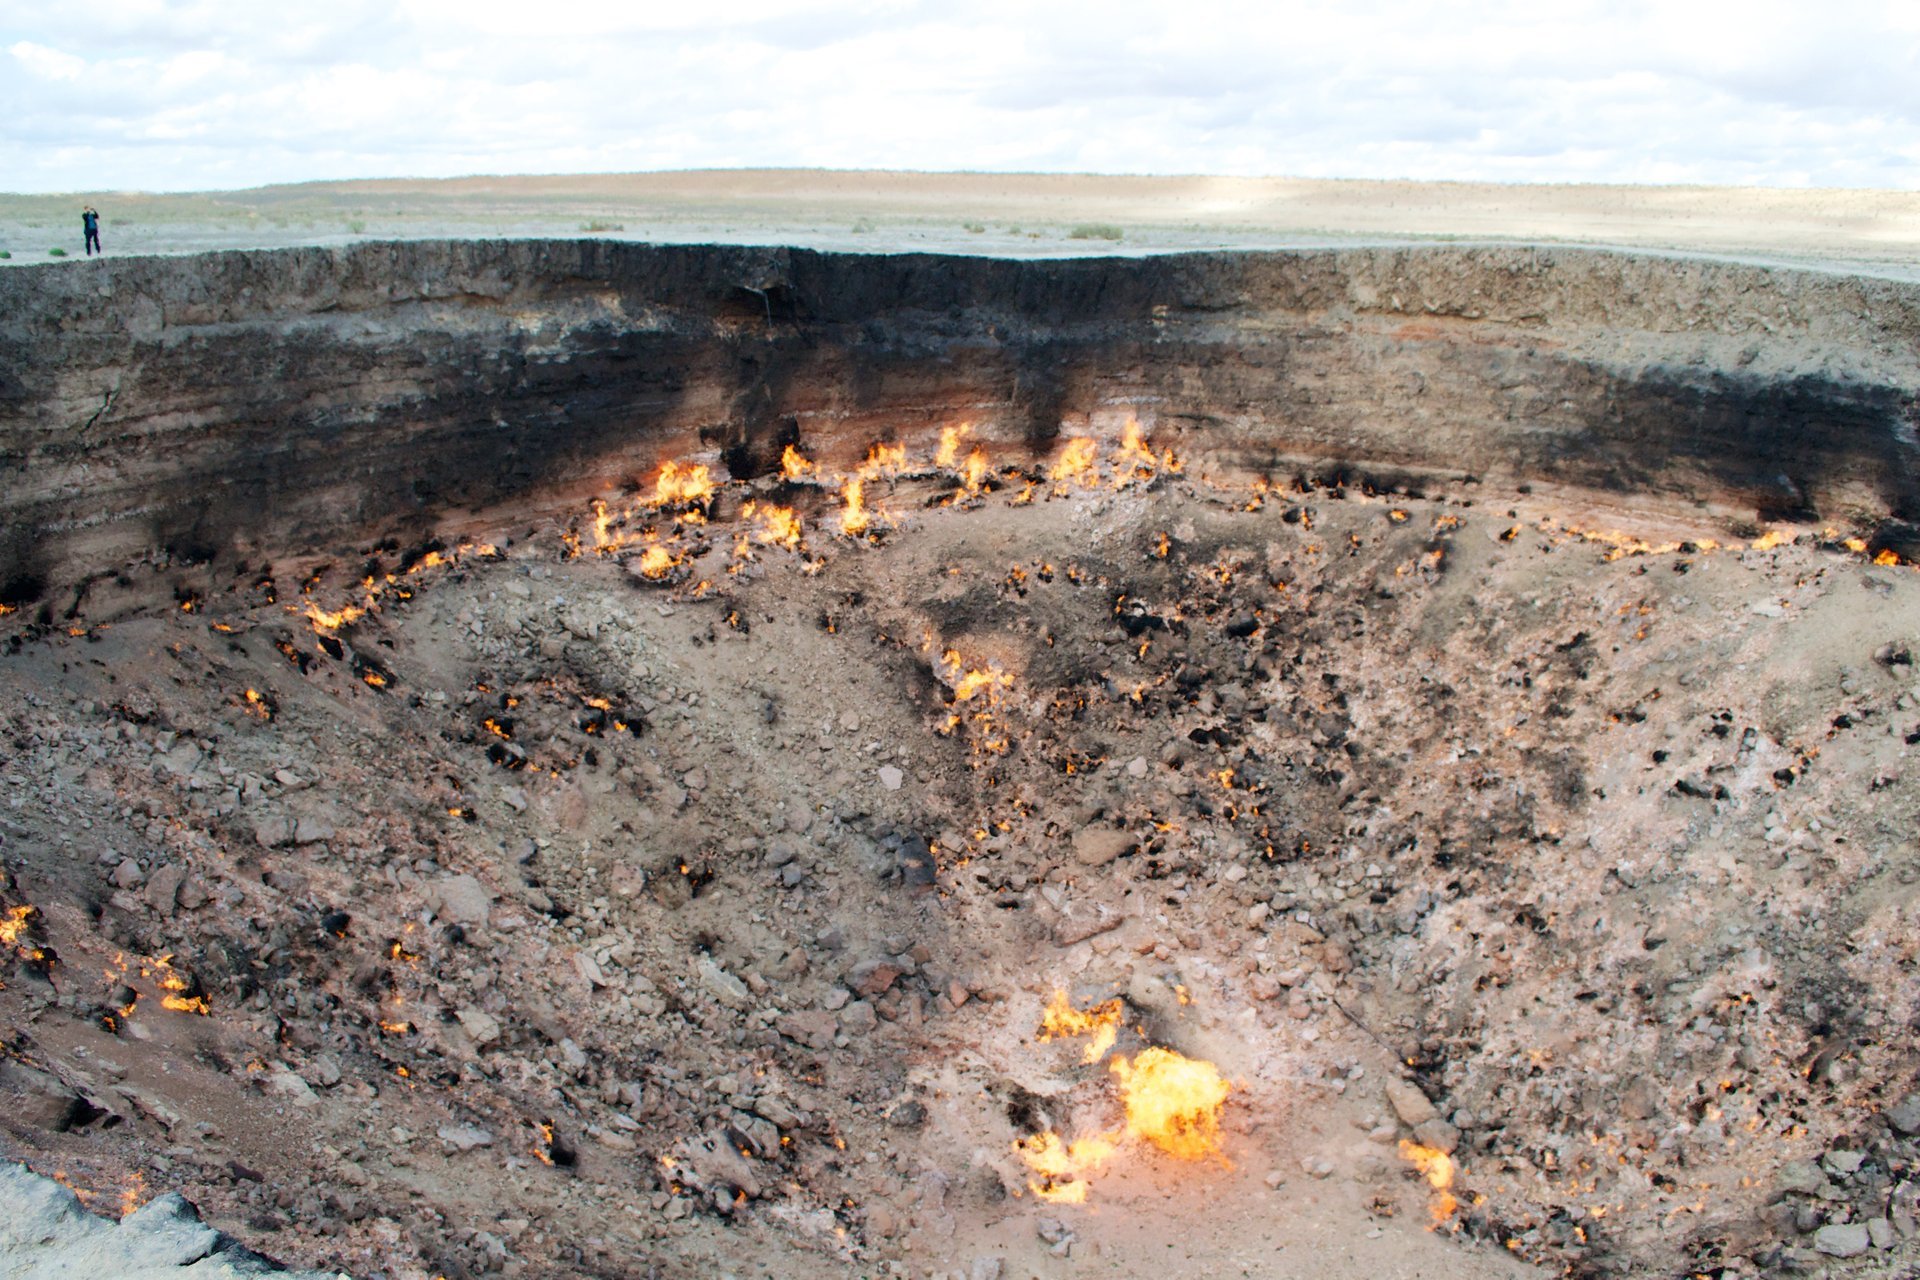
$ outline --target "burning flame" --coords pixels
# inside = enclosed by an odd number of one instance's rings
[[[683,561],[665,547],[656,542],[648,545],[642,553],[639,563],[639,570],[642,575],[651,580],[659,580],[665,577]]]
[[[31,905],[23,905],[9,909],[5,916],[0,916],[0,943],[15,945],[23,935],[30,919],[36,911]]]
[[[1118,1087],[1127,1120],[1121,1128],[1067,1142],[1052,1131],[1016,1140],[1013,1147],[1032,1174],[1028,1187],[1037,1198],[1057,1203],[1083,1203],[1088,1197],[1088,1180],[1130,1141],[1141,1140],[1178,1159],[1196,1161],[1223,1157],[1220,1150],[1220,1113],[1232,1089],[1213,1063],[1187,1057],[1171,1049],[1153,1045],[1132,1058],[1117,1055],[1108,1065]],[[1118,998],[1084,1011],[1073,1009],[1064,992],[1057,991],[1043,1016],[1040,1038],[1092,1034],[1094,1041],[1082,1062],[1093,1063],[1112,1046],[1123,1008]]]
[[[869,529],[871,518],[864,501],[864,480],[858,475],[845,480],[842,491],[845,508],[841,517],[841,531],[848,536],[857,537],[864,535]]]
[[[1770,530],[1750,544],[1750,549],[1757,551],[1765,551],[1789,544],[1792,540],[1791,536],[1782,530]]]
[[[1451,1190],[1454,1178],[1455,1168],[1453,1160],[1447,1153],[1403,1138],[1399,1144],[1399,1154],[1411,1163],[1426,1179],[1436,1194],[1431,1209],[1433,1224],[1437,1226],[1443,1223],[1457,1211],[1458,1203]]]
[[[1156,1046],[1145,1049],[1132,1060],[1117,1056],[1109,1066],[1119,1083],[1127,1115],[1127,1133],[1142,1138],[1180,1160],[1199,1161],[1220,1154],[1220,1111],[1231,1089],[1212,1062],[1187,1058],[1171,1049]]]
[[[172,953],[141,962],[141,977],[158,983],[164,993],[161,1000],[163,1008],[178,1012],[193,1013],[202,1016],[211,1015],[210,1002],[204,994],[193,994],[195,984],[172,967]]]
[[[656,480],[652,506],[667,506],[704,507],[713,498],[715,487],[708,467],[703,464],[684,466],[670,459],[663,466]]]
[[[1048,472],[1048,478],[1056,487],[1056,492],[1064,492],[1069,484],[1090,474],[1097,459],[1097,446],[1094,440],[1088,437],[1077,437],[1070,440]]]
[[[936,466],[945,469],[953,468],[958,457],[958,452],[961,440],[970,432],[970,424],[963,423],[958,425],[943,428],[935,460]]]
[[[1113,487],[1117,489],[1137,481],[1150,480],[1162,470],[1171,473],[1179,473],[1182,465],[1169,447],[1157,456],[1144,442],[1141,428],[1137,420],[1130,418],[1126,424],[1114,463]]]
[[[1123,1001],[1114,998],[1083,1012],[1073,1008],[1065,990],[1056,990],[1043,1015],[1043,1024],[1039,1035],[1044,1042],[1059,1038],[1092,1035],[1093,1039],[1083,1053],[1082,1062],[1088,1064],[1096,1062],[1116,1043],[1118,1027],[1124,1016]]]
[[[794,445],[789,444],[784,449],[781,461],[782,478],[790,482],[801,480],[816,470],[815,465],[801,454]]]

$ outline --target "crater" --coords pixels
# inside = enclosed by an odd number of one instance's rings
[[[290,1263],[363,1275],[1064,1274],[1095,1264],[1126,1274],[1751,1273],[1816,1262],[1823,1228],[1856,1224],[1910,1252],[1915,928],[1914,681],[1914,289],[1894,282],[1592,250],[1446,247],[1028,261],[584,242],[413,242],[18,269],[0,275],[0,699],[9,805],[0,815],[0,1093],[8,1153],[114,1215],[176,1188],[216,1227]],[[1216,1065],[1229,1090],[1205,1158],[1122,1138],[1061,1204],[1019,1144],[1122,1134],[1121,1064],[1155,1049]],[[1044,1031],[1057,993],[1122,1022],[1098,1045]]]

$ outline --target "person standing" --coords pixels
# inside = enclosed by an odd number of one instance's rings
[[[83,206],[82,218],[87,256],[91,257],[96,252],[101,252],[98,227],[99,215],[91,205]]]

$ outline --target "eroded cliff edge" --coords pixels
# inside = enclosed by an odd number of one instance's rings
[[[143,561],[171,565],[322,549],[373,536],[412,536],[463,511],[548,510],[622,483],[662,457],[709,449],[738,477],[764,472],[796,438],[818,457],[855,457],[876,439],[929,433],[960,418],[1001,449],[1044,457],[1063,430],[1100,413],[1131,412],[1211,466],[1286,474],[1329,467],[1388,480],[1569,486],[1635,505],[1707,508],[1730,519],[1820,518],[1899,535],[1920,510],[1914,398],[1920,387],[1920,287],[1713,261],[1556,249],[1431,247],[1039,261],[566,241],[400,243],[52,265],[0,274],[0,601],[72,609],[92,582]]]

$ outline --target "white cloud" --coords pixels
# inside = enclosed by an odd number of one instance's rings
[[[1125,0],[935,4],[930,0],[736,0],[709,6],[484,0],[351,0],[282,7],[226,0],[95,0],[81,27],[39,0],[0,0],[0,39],[15,72],[0,75],[0,183],[23,191],[109,187],[200,188],[331,177],[725,166],[808,166],[1911,186],[1920,176],[1920,24],[1910,0],[1803,1],[1485,0],[1471,7],[1428,0]]]

